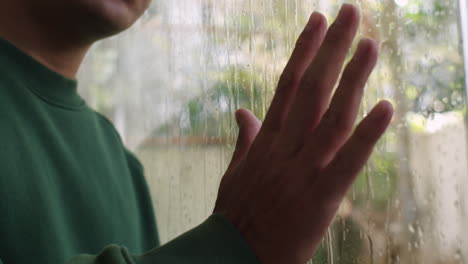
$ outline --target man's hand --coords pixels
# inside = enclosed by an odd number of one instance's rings
[[[373,40],[365,39],[361,41],[351,61],[346,67],[335,94],[330,103],[330,96],[339,76],[349,49],[356,34],[359,22],[359,12],[353,5],[344,5],[337,19],[327,32],[326,20],[320,13],[314,13],[299,38],[294,51],[280,79],[276,94],[263,124],[248,111],[241,109],[235,114],[241,130],[232,162],[222,180],[214,213],[223,213],[235,226],[254,250],[261,263],[306,263],[313,255],[336,212],[342,199],[369,157],[375,144],[384,132],[390,122],[393,111],[390,103],[382,101],[368,114],[351,135],[360,104],[365,84],[377,61],[377,45]]]

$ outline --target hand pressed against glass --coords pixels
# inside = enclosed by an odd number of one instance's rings
[[[387,128],[393,113],[392,105],[383,100],[371,111],[351,134],[360,104],[365,84],[376,63],[377,57],[376,42],[368,39],[361,40],[352,59],[345,69],[335,94],[330,102],[330,97],[344,63],[348,51],[356,34],[359,22],[359,12],[353,5],[344,5],[335,21],[328,31],[325,18],[320,13],[314,13],[299,38],[294,51],[280,79],[277,91],[263,125],[247,110],[241,109],[236,114],[240,129],[237,145],[230,165],[222,180],[214,213],[223,213],[240,232],[252,247],[261,263],[305,263],[313,255],[345,194],[369,157],[375,144]]]

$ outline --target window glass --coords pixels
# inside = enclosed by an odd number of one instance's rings
[[[80,91],[88,103],[113,121],[128,148],[135,152],[143,162],[153,198],[162,242],[166,242],[204,220],[212,211],[220,179],[230,160],[237,133],[233,112],[240,107],[251,109],[260,119],[265,116],[280,74],[309,15],[316,10],[324,13],[331,23],[343,1],[335,0],[155,0],[145,16],[128,32],[95,45],[80,74]],[[392,124],[342,205],[335,220],[312,263],[464,263],[468,248],[466,244],[468,187],[465,124],[466,111],[463,62],[457,0],[353,0],[362,12],[360,35],[375,38],[380,46],[379,62],[368,83],[360,113],[362,118],[380,98],[393,101],[396,111]]]

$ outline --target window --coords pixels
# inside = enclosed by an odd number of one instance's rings
[[[211,213],[220,179],[230,159],[237,132],[233,114],[238,107],[248,107],[261,118],[265,115],[279,76],[292,50],[295,40],[312,11],[319,10],[332,20],[343,0],[184,0],[178,1],[156,0],[143,18],[127,33],[95,45],[82,70],[80,89],[89,104],[112,119],[128,147],[141,158],[152,193],[162,242],[167,241],[201,222]],[[367,86],[361,113],[363,117],[379,99],[385,98],[394,102],[396,113],[390,129],[378,145],[372,157],[344,202],[321,247],[314,258],[312,263],[428,263],[463,263],[468,255],[467,241],[468,177],[466,145],[466,126],[465,79],[458,2],[454,0],[355,0],[362,12],[360,35],[374,38],[380,42],[380,60]],[[466,3],[462,0],[462,10],[466,10]]]

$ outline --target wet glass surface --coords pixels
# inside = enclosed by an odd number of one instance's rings
[[[249,108],[260,118],[264,118],[280,74],[309,15],[314,11],[320,11],[332,21],[343,1],[333,0],[156,0],[146,14],[129,32],[95,45],[80,74],[80,91],[90,105],[110,118],[121,134],[126,145],[139,156],[144,165],[154,202],[162,242],[166,242],[204,220],[212,211],[219,181],[230,160],[237,132],[233,111],[241,107]],[[368,83],[360,113],[362,118],[380,98],[389,100],[394,104],[396,111],[392,124],[344,202],[312,263],[383,263],[468,263],[467,227],[468,191],[465,120],[466,112],[463,66],[457,1],[433,0],[368,0],[352,2],[362,10],[360,37],[372,37],[380,43],[380,60]]]

